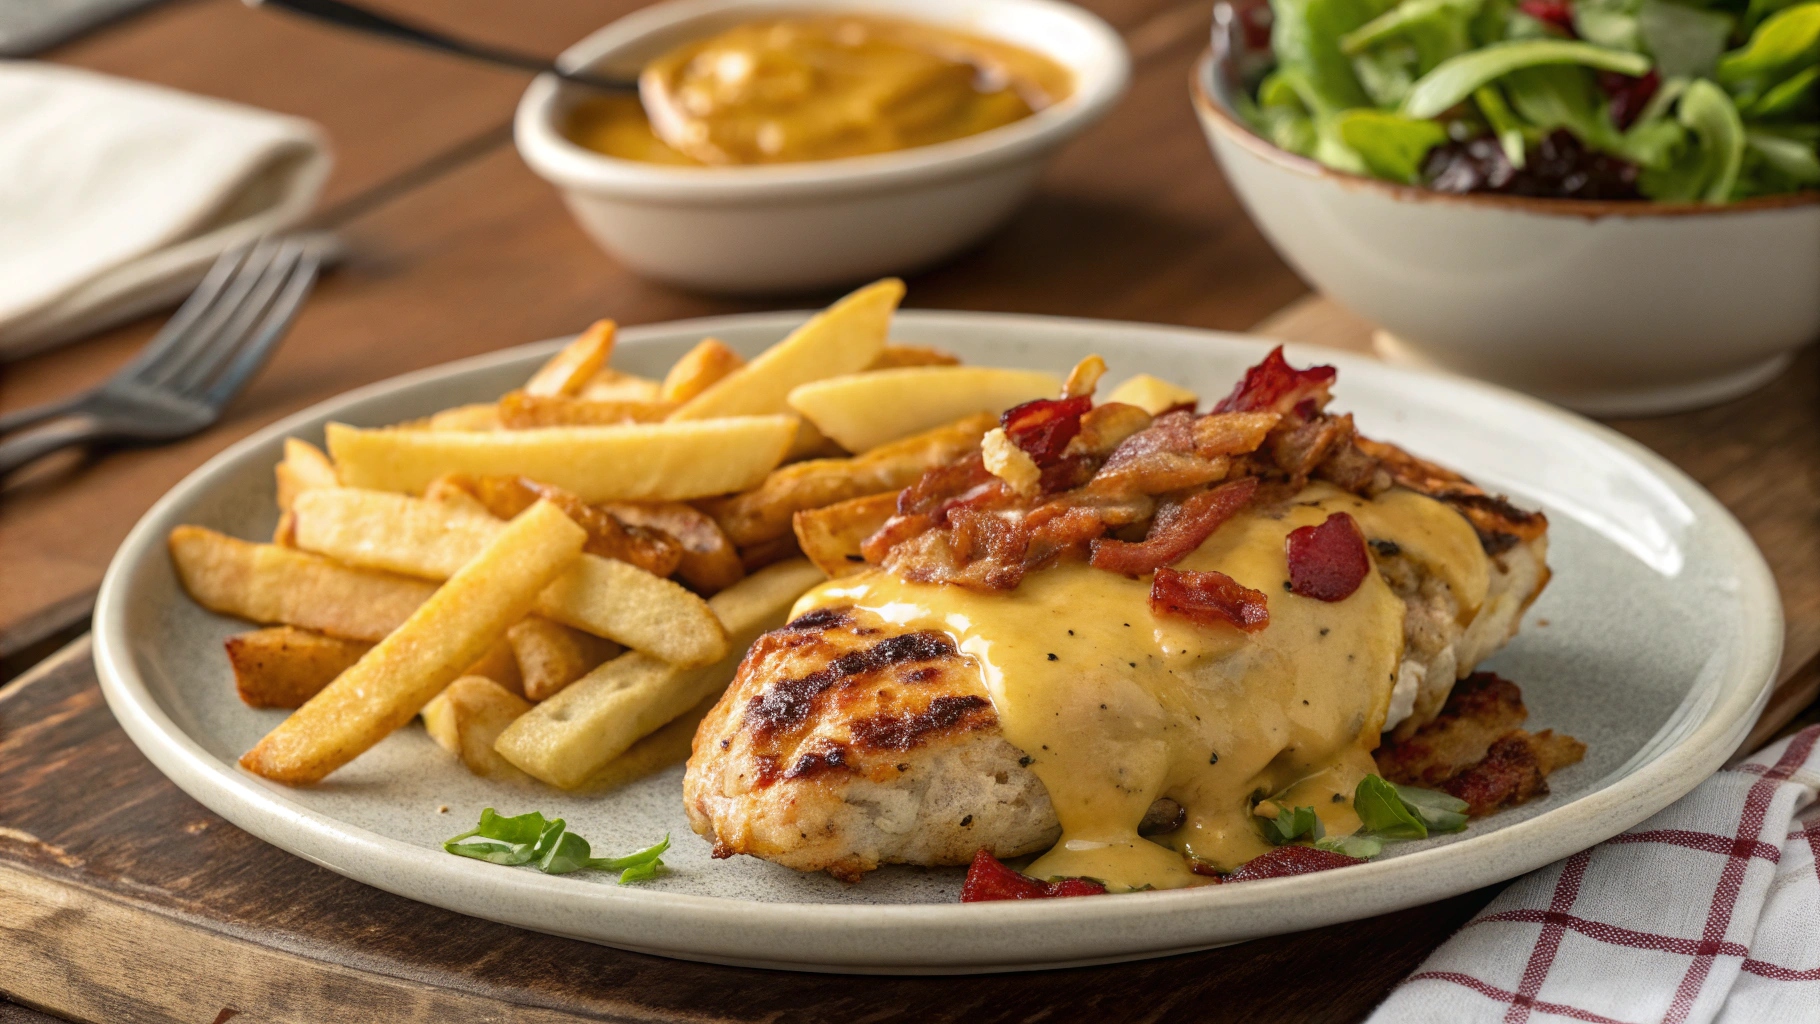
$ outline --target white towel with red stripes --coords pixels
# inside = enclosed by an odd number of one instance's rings
[[[1371,1024],[1583,1021],[1597,1024],[1820,1023],[1820,726],[1813,726],[1706,780],[1694,792],[1629,832],[1516,881],[1400,985],[1370,1019]]]

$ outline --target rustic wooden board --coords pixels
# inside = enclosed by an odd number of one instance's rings
[[[604,315],[629,324],[759,308],[802,308],[827,302],[828,294],[780,297],[761,303],[715,299],[643,281],[617,265],[582,235],[553,190],[524,167],[502,132],[512,104],[488,93],[463,102],[493,106],[494,143],[432,168],[392,193],[383,181],[360,196],[375,203],[343,226],[354,255],[322,283],[273,361],[212,430],[177,444],[89,459],[71,455],[0,491],[0,557],[10,585],[0,589],[0,658],[86,613],[87,601],[119,540],[152,502],[210,455],[276,418],[352,387],[451,359],[571,332]],[[1062,155],[1032,205],[980,250],[911,282],[910,304],[1160,320],[1241,329],[1300,294],[1304,288],[1271,253],[1219,179],[1184,97],[1186,75],[1204,35],[1206,12],[1201,0],[1096,0],[1090,5],[1127,31],[1140,66],[1130,95],[1115,114]],[[146,64],[148,76],[295,110],[303,97],[273,96],[257,65],[187,42],[162,19],[181,16],[220,47],[252,45],[290,77],[309,72],[342,93],[319,116],[342,121],[336,143],[349,152],[414,132],[408,111],[380,105],[383,114],[359,119],[347,112],[362,90],[381,92],[407,71],[354,64],[345,85],[339,63],[346,47],[372,47],[223,0],[191,0],[140,24],[184,56],[166,68],[157,45],[95,37],[123,54],[107,67],[124,72]],[[42,401],[104,378],[144,343],[155,323],[126,328],[66,350],[0,368],[0,411]],[[569,25],[495,36],[503,41],[553,48],[608,18],[599,11],[631,5],[593,0],[564,15],[558,0],[535,0],[530,14]],[[510,5],[465,0],[436,15],[446,24],[516,24]],[[209,82],[190,66],[223,62]],[[408,54],[393,59],[445,63],[444,58]],[[513,101],[519,80],[505,77]]]
[[[1126,965],[1048,972],[944,978],[853,978],[695,964],[630,953],[462,917],[363,886],[270,847],[194,803],[163,778],[134,748],[102,703],[84,638],[0,692],[0,930],[0,994],[84,1021],[207,1022],[229,1008],[251,1020],[528,1021],[746,1022],[976,1024],[1033,1020],[1318,1022],[1357,1020],[1435,945],[1491,898],[1489,889],[1403,913],[1196,954]]]

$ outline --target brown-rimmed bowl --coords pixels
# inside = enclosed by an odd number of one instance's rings
[[[1722,205],[1541,199],[1496,195],[1452,195],[1340,172],[1279,148],[1254,133],[1234,111],[1236,82],[1211,51],[1192,73],[1191,91],[1198,118],[1233,190],[1277,250],[1311,285],[1385,329],[1376,339],[1380,355],[1479,377],[1595,415],[1646,415],[1694,408],[1743,395],[1778,375],[1796,350],[1820,336],[1820,191]]]

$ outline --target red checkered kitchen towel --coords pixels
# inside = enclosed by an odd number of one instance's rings
[[[1584,1021],[1681,1024],[1820,1021],[1820,726],[1813,726],[1706,780],[1694,792],[1630,831],[1516,881],[1439,949],[1380,1006],[1368,1024]]]

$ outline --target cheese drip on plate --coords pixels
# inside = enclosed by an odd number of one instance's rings
[[[907,629],[944,631],[979,670],[1006,739],[1024,752],[1049,793],[1063,831],[1059,842],[1024,871],[1037,878],[1089,877],[1115,891],[1183,887],[1212,881],[1191,871],[1189,858],[1226,873],[1271,849],[1255,819],[1260,801],[1285,808],[1313,806],[1328,836],[1347,836],[1360,827],[1350,801],[1359,779],[1376,771],[1371,755],[1385,724],[1403,655],[1405,604],[1375,570],[1350,597],[1331,603],[1290,593],[1285,543],[1290,531],[1348,512],[1373,542],[1387,542],[1449,585],[1466,625],[1486,598],[1490,565],[1470,525],[1452,508],[1401,488],[1368,500],[1325,484],[1313,484],[1283,506],[1248,509],[1226,522],[1176,569],[1221,572],[1268,597],[1270,624],[1256,633],[1153,615],[1148,605],[1150,577],[1132,579],[1071,561],[1028,575],[1014,591],[992,593],[906,581],[879,570],[831,581],[802,598],[793,615],[819,607],[847,606]],[[1163,796],[1186,808],[1185,824],[1167,835],[1143,839],[1136,830],[1148,807]]]

